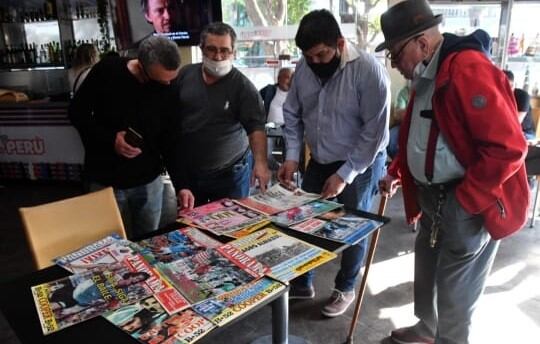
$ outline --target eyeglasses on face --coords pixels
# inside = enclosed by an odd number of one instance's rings
[[[203,52],[207,55],[213,57],[217,56],[218,54],[224,57],[229,57],[233,52],[233,50],[228,48],[223,47],[219,48],[211,45],[206,46],[202,47]]]
[[[389,51],[386,53],[386,58],[390,59],[393,63],[394,62],[398,61],[402,53],[405,48],[410,42],[415,40],[423,36],[423,33],[412,37],[407,40],[396,53],[391,53],[393,52]]]

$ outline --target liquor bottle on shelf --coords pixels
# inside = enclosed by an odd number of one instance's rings
[[[539,93],[538,82],[535,82],[533,87],[531,91],[531,95],[534,96],[538,96]]]
[[[41,64],[45,64],[49,62],[48,52],[44,44],[42,44],[40,45],[39,56],[39,63]]]
[[[508,45],[508,53],[510,57],[516,56],[519,52],[519,42],[517,37],[512,32]]]
[[[540,42],[540,38],[538,32],[535,38],[528,46],[525,52],[525,55],[528,56],[535,56],[537,51],[538,45]]]
[[[56,5],[55,1],[53,0],[46,0],[43,5],[45,16],[47,20],[52,20],[57,18]]]
[[[525,50],[525,35],[523,32],[522,34],[519,41],[519,50],[518,54],[521,55],[523,55]]]
[[[492,57],[498,57],[499,55],[499,51],[498,53],[499,46],[498,39],[497,37],[493,37],[492,40],[490,53]]]
[[[529,92],[530,74],[530,69],[528,63],[526,67],[524,81],[522,89],[526,92]]]

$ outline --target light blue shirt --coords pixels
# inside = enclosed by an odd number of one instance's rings
[[[420,116],[421,111],[426,110],[432,110],[432,99],[434,92],[439,56],[442,43],[441,43],[423,73],[413,82],[416,93],[414,100],[414,104],[411,116],[411,122],[407,144],[407,162],[412,175],[418,181],[427,185],[428,181],[425,175],[425,164],[427,145],[432,120]],[[458,161],[454,154],[451,150],[443,136],[440,133],[437,138],[432,183],[444,183],[464,176],[464,169]]]
[[[388,142],[388,130],[390,95],[389,80],[386,70],[373,56],[358,50],[347,43],[341,56],[341,64],[332,77],[323,85],[307,64],[305,60],[301,59],[295,71],[291,87],[283,108],[285,127],[284,132],[287,145],[286,160],[298,161],[304,140],[304,135],[313,157],[318,163],[326,164],[338,161],[346,161],[336,173],[347,183],[352,183],[356,176],[371,166],[378,152],[384,150]]]

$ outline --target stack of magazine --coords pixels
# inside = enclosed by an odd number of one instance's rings
[[[195,208],[191,210],[184,210],[180,212],[183,222],[211,232],[216,235],[224,235],[253,226],[268,220],[267,216],[259,212],[246,207],[229,199],[224,199],[212,202]]]

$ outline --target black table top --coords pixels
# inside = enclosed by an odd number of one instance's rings
[[[21,343],[25,344],[54,343],[74,343],[79,344],[94,343],[133,343],[138,342],[102,317],[97,317],[45,336],[42,333],[40,322],[34,303],[31,291],[31,286],[68,276],[69,272],[57,266],[52,266],[45,269],[33,272],[7,283],[0,285],[0,309]],[[338,253],[349,246],[288,229],[280,228],[285,233],[326,249]],[[231,322],[223,329],[273,301],[282,295],[285,290]],[[151,233],[147,237],[168,232],[184,225],[176,223]],[[387,223],[390,219],[369,213],[357,212],[359,215]],[[220,327],[201,339],[201,343],[211,343],[211,338],[220,333]]]

